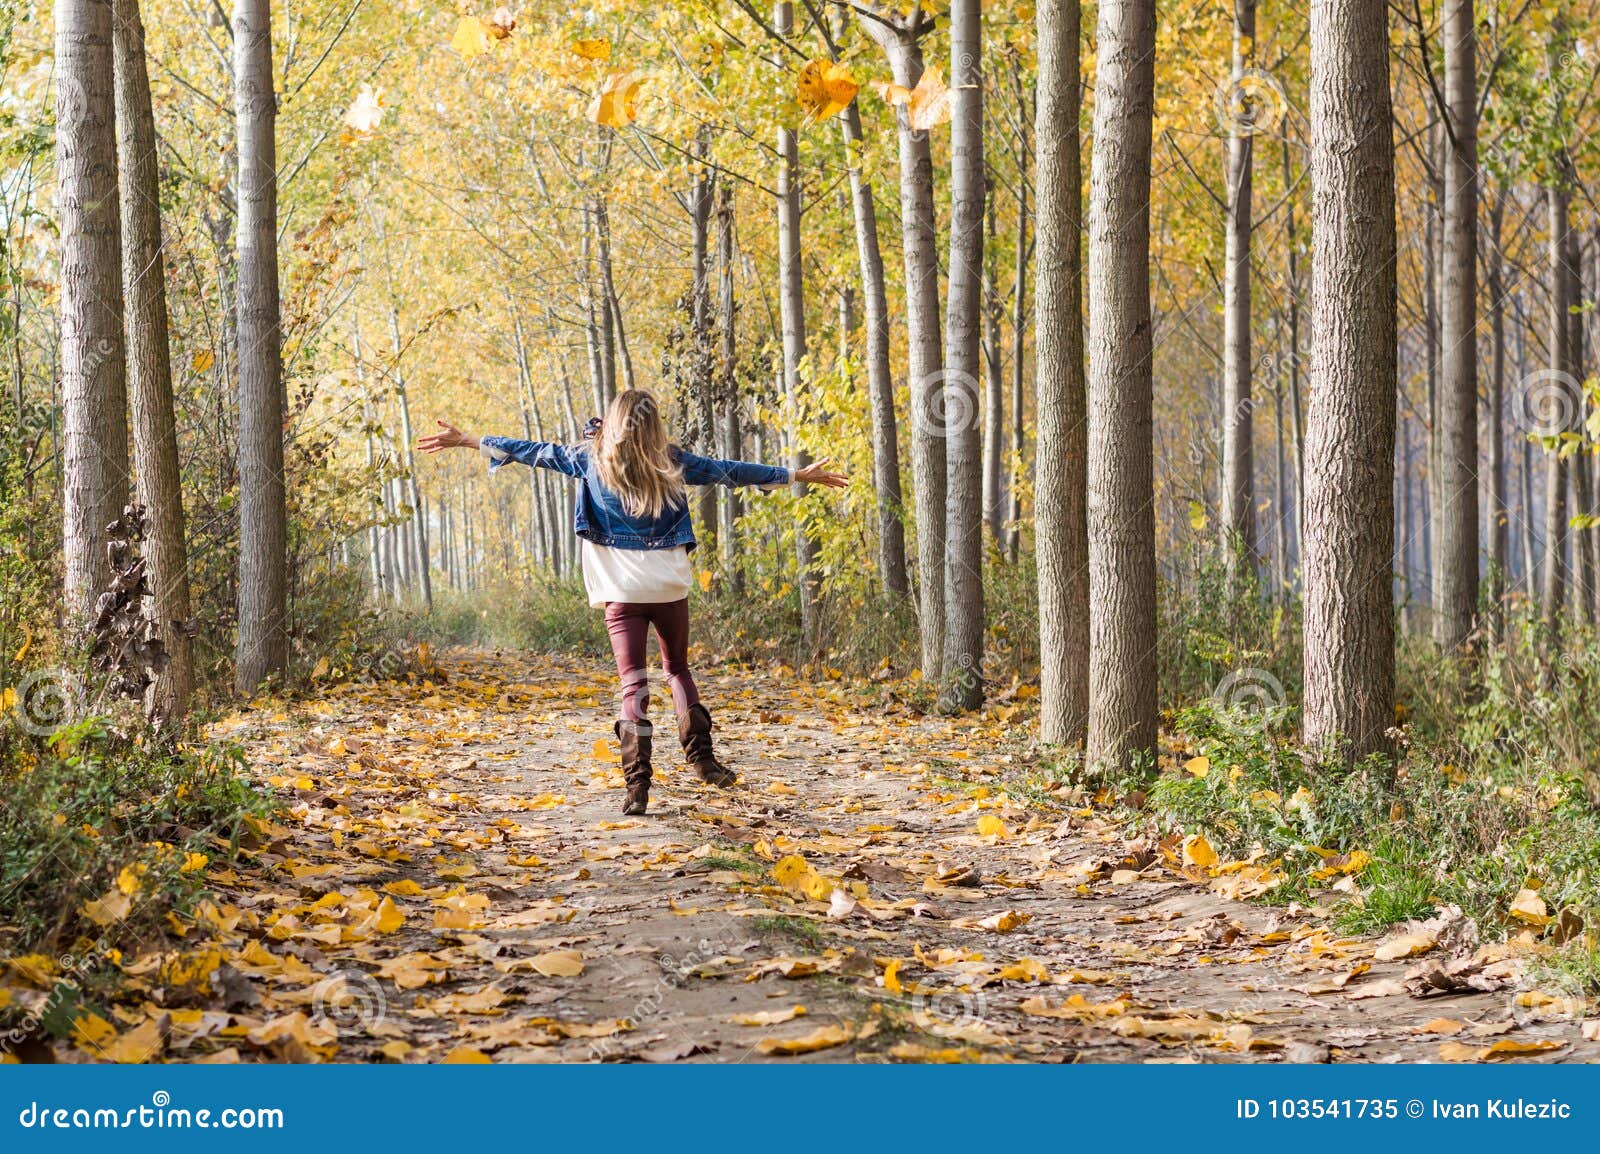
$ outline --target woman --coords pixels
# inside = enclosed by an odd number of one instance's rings
[[[669,443],[654,396],[644,390],[628,390],[616,396],[594,436],[594,444],[575,447],[492,436],[476,437],[438,420],[443,431],[421,439],[418,447],[429,454],[456,447],[476,448],[488,458],[491,472],[509,460],[558,471],[580,482],[574,528],[581,541],[582,570],[590,604],[603,609],[622,688],[617,730],[627,791],[623,813],[645,814],[652,774],[646,650],[650,627],[657,633],[685,756],[705,783],[730,787],[738,778],[713,754],[711,716],[701,701],[688,665],[689,614],[687,597],[693,576],[688,554],[696,545],[684,486],[718,484],[770,489],[797,482],[843,488],[848,478],[830,469],[826,460],[798,469],[700,457]]]

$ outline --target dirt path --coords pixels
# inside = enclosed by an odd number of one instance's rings
[[[1412,996],[1402,976],[1437,962],[1435,984],[1493,983],[1498,954],[1447,967],[1449,939],[1417,958],[1378,962],[1372,940],[1344,940],[1312,911],[1279,909],[1218,896],[1248,872],[1184,867],[1174,845],[1128,853],[1123,829],[1029,782],[1002,704],[977,720],[921,719],[878,701],[875,687],[783,685],[775,678],[714,670],[701,679],[726,759],[745,775],[737,793],[701,787],[681,764],[675,741],[660,739],[650,815],[626,820],[609,722],[616,678],[593,664],[517,654],[466,654],[443,660],[443,683],[346,685],[316,702],[250,712],[218,728],[247,745],[255,771],[289,793],[292,814],[245,867],[223,876],[212,930],[227,940],[229,1024],[189,1042],[189,1058],[228,1046],[243,1056],[425,1061],[752,1060],[1098,1061],[1413,1060],[1476,1056],[1492,1046],[1537,1060],[1595,1059],[1569,1004],[1519,1005],[1509,991]]]

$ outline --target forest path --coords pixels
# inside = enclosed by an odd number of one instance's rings
[[[1317,910],[1271,908],[1219,895],[1250,872],[1184,867],[1173,845],[1128,850],[1127,829],[1030,781],[1018,756],[1006,753],[1008,705],[965,719],[922,718],[848,682],[805,684],[712,666],[700,674],[724,759],[743,773],[741,788],[723,792],[698,784],[660,724],[650,814],[626,819],[610,722],[617,678],[597,662],[516,653],[456,653],[441,659],[439,682],[348,684],[315,701],[255,708],[218,727],[245,746],[255,773],[289,793],[291,814],[218,894],[260,929],[237,965],[262,995],[252,1020],[290,1056],[420,1061],[753,1060],[1073,1061],[1426,1060],[1483,1054],[1563,1061],[1600,1056],[1569,1015],[1517,1004],[1509,991],[1413,997],[1401,977],[1429,957],[1378,962],[1373,940],[1341,938]]]

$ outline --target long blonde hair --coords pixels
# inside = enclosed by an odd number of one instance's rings
[[[619,497],[623,506],[631,516],[657,518],[669,507],[686,504],[682,468],[673,458],[657,402],[647,390],[631,389],[619,393],[609,406],[595,448],[597,470],[602,483]]]

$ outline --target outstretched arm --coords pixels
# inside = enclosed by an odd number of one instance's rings
[[[794,483],[813,483],[831,487],[842,487],[849,482],[846,476],[828,468],[829,461],[824,460],[797,470],[750,462],[723,460],[706,457],[680,450],[679,459],[686,485],[754,486],[768,488]]]
[[[449,448],[467,448],[480,450],[489,460],[491,472],[510,459],[530,466],[547,468],[575,477],[583,476],[582,463],[568,446],[551,443],[493,436],[479,436],[466,433],[440,419],[437,424],[445,431],[422,438],[417,445],[426,453],[436,453]]]

